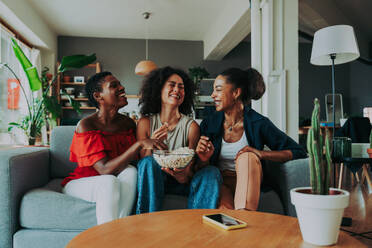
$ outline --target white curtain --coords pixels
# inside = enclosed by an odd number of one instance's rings
[[[22,130],[14,129],[10,135],[7,130],[9,122],[19,122],[24,115],[28,114],[26,99],[22,91],[20,89],[19,104],[19,109],[8,109],[8,78],[15,78],[6,68],[2,67],[0,70],[0,144],[27,144],[27,139]],[[20,78],[22,86],[24,87],[27,99],[30,99],[31,91],[26,77],[20,64],[14,54],[11,44],[11,34],[0,26],[0,43],[1,47],[0,54],[0,62],[8,64],[19,78]],[[19,44],[26,56],[30,58],[30,49],[19,42]]]

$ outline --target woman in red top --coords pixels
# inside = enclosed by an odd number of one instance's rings
[[[136,142],[135,133],[136,126],[134,121],[128,117],[118,113],[118,110],[128,104],[125,94],[124,88],[116,78],[109,72],[102,72],[96,74],[89,79],[85,88],[90,102],[96,106],[99,111],[83,119],[78,124],[72,142],[70,149],[70,160],[78,164],[77,168],[62,183],[63,187],[63,192],[69,195],[93,202],[96,202],[96,210],[97,224],[101,224],[130,214],[135,199],[136,191],[137,169],[129,164],[129,162],[136,159],[141,149],[166,149],[166,145],[158,140],[154,139],[147,139]]]

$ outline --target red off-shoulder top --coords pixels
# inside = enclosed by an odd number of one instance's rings
[[[75,132],[73,138],[70,148],[70,161],[77,162],[78,165],[74,171],[62,181],[61,185],[65,186],[69,181],[85,177],[96,176],[100,174],[94,169],[93,165],[100,160],[106,157],[110,159],[117,157],[123,153],[132,145],[136,142],[135,133],[133,129],[117,133],[110,133],[97,130],[80,133]]]

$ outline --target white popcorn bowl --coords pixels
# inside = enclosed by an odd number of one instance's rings
[[[193,152],[187,153],[173,153],[176,151],[162,150],[154,150],[153,152],[153,156],[155,160],[161,167],[166,168],[173,168],[182,169],[188,166],[190,162],[191,162],[193,158],[195,153],[194,150],[189,149]]]

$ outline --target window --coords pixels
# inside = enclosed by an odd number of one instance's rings
[[[17,144],[24,143],[25,139],[23,131],[14,129],[10,135],[8,132],[8,123],[13,122],[18,122],[22,117],[28,113],[27,104],[26,99],[13,74],[6,68],[2,67],[0,70],[0,144]],[[13,35],[5,28],[0,25],[0,44],[1,48],[0,53],[0,63],[6,63],[11,68],[20,79],[28,99],[30,99],[31,92],[25,75],[22,68],[14,54],[11,44],[11,38]],[[19,42],[21,48],[27,57],[30,57],[31,49]]]

